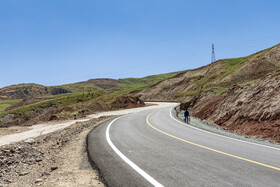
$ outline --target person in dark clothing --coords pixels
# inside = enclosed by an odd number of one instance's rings
[[[189,123],[190,119],[188,110],[186,109],[185,113],[184,114],[184,121],[187,123]]]

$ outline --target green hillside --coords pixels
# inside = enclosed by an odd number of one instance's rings
[[[267,75],[279,70],[280,66],[279,56],[280,44],[279,44],[272,47],[248,56],[238,58],[222,59],[200,68],[183,72],[174,78],[170,78],[163,81],[158,84],[142,90],[137,93],[142,99],[147,100],[176,101],[188,101],[195,98],[200,98],[209,95],[218,95],[236,87],[246,84],[250,84],[262,78]]]
[[[97,91],[78,93],[62,97],[59,97],[43,101],[25,105],[6,111],[0,112],[0,127],[5,126],[3,127],[18,125],[35,124],[41,122],[56,120],[74,119],[84,117],[95,112],[114,109],[114,110],[124,108],[131,106],[137,106],[137,98],[128,96],[122,96],[113,94],[109,94],[103,90],[97,90]]]
[[[1,118],[5,116],[11,115],[14,120],[8,123],[20,124],[19,119],[26,121],[30,120],[37,116],[47,115],[48,117],[52,112],[58,119],[64,119],[83,116],[82,110],[88,113],[98,110],[90,104],[93,103],[101,109],[106,106],[107,108],[111,106],[113,102],[117,100],[119,97],[132,91],[143,89],[178,74],[179,72],[155,75],[140,78],[130,78],[113,80],[118,83],[116,86],[106,89],[91,83],[88,81],[49,87],[33,83],[8,86],[0,89],[0,124],[5,122],[1,122]],[[105,80],[104,84],[106,84]]]
[[[0,113],[6,109],[7,108],[21,101],[21,99],[16,99],[18,100],[0,100]]]
[[[81,82],[79,83],[78,83],[67,84],[63,85],[57,87],[62,87],[72,92],[73,93],[86,92],[90,91],[103,90],[103,89],[93,84],[89,84]]]
[[[169,73],[163,74],[153,75],[141,78],[131,78],[117,79],[117,80],[119,84],[116,86],[111,88],[105,89],[102,88],[90,83],[82,82],[64,85],[58,86],[59,87],[65,88],[73,93],[86,92],[88,91],[103,90],[107,91],[109,93],[113,93],[117,92],[119,94],[129,93],[131,91],[142,89],[146,87],[150,86],[164,80],[172,77],[180,73],[181,72],[172,72],[174,73]]]
[[[132,91],[139,90],[146,88],[150,86],[159,82],[175,76],[179,74],[181,72],[172,72],[174,73],[161,74],[149,76],[141,78],[132,78],[118,79],[119,83],[120,84],[115,87],[106,90],[111,93],[117,92],[115,93],[121,94],[128,93]]]

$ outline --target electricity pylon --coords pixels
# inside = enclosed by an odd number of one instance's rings
[[[212,50],[211,63],[216,61],[214,47],[214,43],[212,43]]]

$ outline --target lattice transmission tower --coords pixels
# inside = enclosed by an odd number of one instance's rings
[[[215,56],[214,43],[212,43],[212,51],[211,62],[215,62],[216,60]]]

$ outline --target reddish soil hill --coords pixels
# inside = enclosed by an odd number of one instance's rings
[[[119,84],[118,80],[112,79],[105,78],[101,79],[91,79],[87,81],[82,82],[84,83],[93,84],[104,89],[108,89],[116,86]]]
[[[202,101],[202,100],[196,102],[193,108],[194,115],[202,119],[205,119],[214,123],[228,130],[241,134],[266,138],[280,142],[280,70],[270,75],[266,76],[258,81],[248,85],[235,87],[227,92],[211,98],[203,108],[198,107]]]

